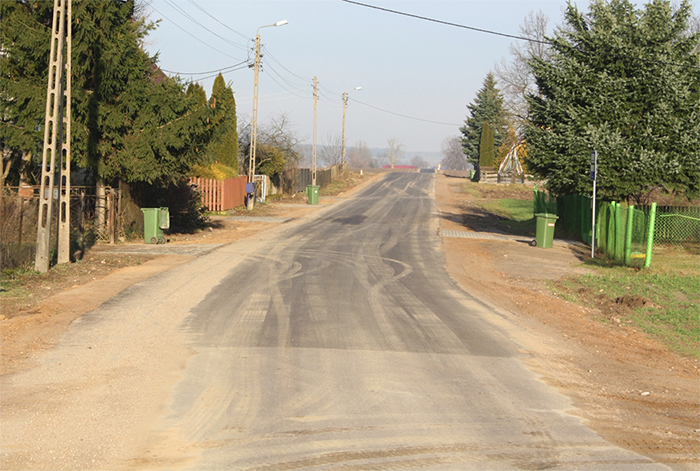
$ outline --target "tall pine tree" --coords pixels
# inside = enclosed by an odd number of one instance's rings
[[[503,98],[498,88],[493,73],[488,73],[484,81],[483,87],[479,91],[473,103],[468,105],[469,115],[461,129],[463,149],[468,161],[478,167],[480,159],[480,143],[484,123],[488,121],[493,137],[494,146],[498,148],[505,138],[508,127],[507,113],[504,108]]]
[[[115,184],[118,180],[166,185],[188,175],[190,167],[203,158],[196,152],[197,142],[207,142],[212,127],[206,122],[210,114],[205,103],[200,103],[197,96],[186,94],[180,81],[165,78],[156,68],[155,60],[142,49],[142,42],[152,25],[136,17],[134,0],[73,0],[72,94],[72,166],[86,168],[96,178]],[[41,155],[53,2],[30,2],[5,0],[0,2],[2,53],[0,57],[0,102],[2,106],[2,124],[0,137],[3,153],[3,167],[7,164],[17,167],[17,155],[35,155],[33,169]]]
[[[566,8],[564,25],[551,41],[551,59],[534,58],[531,63],[539,93],[529,97],[531,121],[525,130],[529,154],[526,164],[535,175],[547,179],[549,189],[557,194],[590,193],[589,158],[591,150],[598,150],[598,194],[607,199],[644,201],[651,191],[659,186],[697,196],[700,182],[700,37],[698,33],[691,34],[689,24],[692,14],[690,2],[683,0],[676,8],[667,0],[653,0],[639,11],[629,0],[591,1],[589,13],[584,14],[571,4]]]
[[[7,175],[14,185],[21,181],[32,181],[32,161],[41,156],[43,135],[42,129],[46,103],[46,81],[49,59],[49,47],[51,32],[52,10],[50,2],[40,2],[33,6],[24,2],[0,1],[0,46],[2,50],[0,57],[0,135],[0,146],[3,156],[1,176],[3,185]]]

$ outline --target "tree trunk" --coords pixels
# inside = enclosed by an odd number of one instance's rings
[[[103,232],[105,228],[105,224],[106,220],[105,216],[106,214],[106,187],[105,183],[103,179],[98,177],[96,184],[95,218],[96,228],[99,233]]]
[[[20,164],[19,175],[19,186],[30,185],[31,175],[31,167],[32,153],[29,151],[23,151]]]
[[[12,152],[10,148],[4,147],[2,150],[2,160],[0,163],[0,187],[4,187],[6,178],[9,173],[11,166],[12,161],[11,160],[11,156]]]

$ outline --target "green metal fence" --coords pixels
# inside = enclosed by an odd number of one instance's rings
[[[654,239],[656,243],[665,244],[681,245],[683,246],[700,244],[700,207],[675,207],[666,206],[658,208],[655,230]]]
[[[596,238],[595,242],[597,251],[620,264],[636,266],[641,265],[650,266],[653,245],[671,244],[687,246],[698,246],[700,242],[700,207],[657,207],[655,202],[651,206],[638,208],[614,202],[596,201]],[[592,206],[590,197],[579,195],[560,196],[555,198],[535,188],[533,213],[550,212],[558,215],[557,225],[565,234],[576,237],[590,245],[592,241]]]

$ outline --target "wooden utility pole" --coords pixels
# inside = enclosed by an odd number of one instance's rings
[[[54,0],[53,18],[44,131],[44,142],[42,156],[42,170],[37,228],[37,239],[35,269],[41,272],[47,272],[50,264],[50,249],[54,191],[58,193],[59,199],[58,244],[58,263],[70,262],[70,151],[71,55],[71,14],[72,0]],[[57,189],[55,184],[56,164],[58,158],[60,173]]]
[[[312,160],[312,185],[316,187],[317,167],[317,99],[318,95],[317,90],[317,78],[318,77],[314,76],[314,87],[313,91],[314,103],[313,133]]]

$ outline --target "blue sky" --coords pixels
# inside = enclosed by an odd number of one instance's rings
[[[333,0],[278,1],[254,0],[151,0],[149,10],[151,20],[162,19],[157,29],[149,35],[146,47],[150,53],[159,53],[159,67],[201,83],[209,95],[214,80],[211,75],[186,75],[195,72],[214,71],[240,63],[251,57],[257,28],[287,19],[288,25],[260,29],[263,56],[259,87],[259,124],[280,113],[286,113],[296,133],[306,142],[311,143],[313,134],[313,77],[318,76],[319,85],[317,144],[322,145],[333,135],[339,136],[342,128],[342,92],[349,90],[350,101],[347,111],[347,146],[363,139],[371,147],[385,147],[388,138],[397,137],[409,152],[439,152],[443,139],[456,135],[467,114],[466,105],[474,100],[486,74],[509,53],[510,39],[405,17]],[[561,23],[564,1],[494,0],[464,0],[398,1],[360,0],[365,3],[474,27],[518,35],[520,26],[529,11],[543,11],[550,19],[550,29]],[[223,75],[236,95],[239,119],[248,120],[252,111],[253,69],[243,67]],[[587,11],[588,1],[577,1],[579,8]],[[396,114],[427,120],[434,123],[403,117]]]

